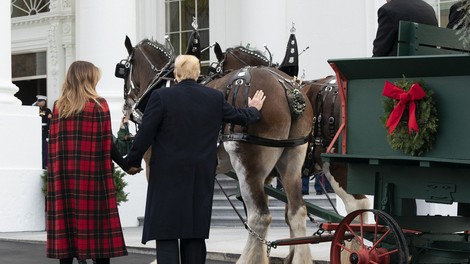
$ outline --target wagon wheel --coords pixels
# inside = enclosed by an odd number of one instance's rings
[[[385,264],[394,263],[404,264],[408,263],[409,255],[408,248],[402,230],[391,216],[379,210],[358,210],[349,214],[341,221],[336,230],[332,242],[330,254],[330,259],[332,264],[341,264],[341,253],[346,251],[350,253],[348,263],[356,264],[377,263]],[[363,221],[363,213],[372,213],[376,224],[368,224]],[[351,246],[354,242],[356,247]],[[356,222],[352,221],[357,218]]]

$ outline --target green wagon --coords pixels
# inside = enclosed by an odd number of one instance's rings
[[[468,230],[470,230],[470,213],[465,209],[470,200],[470,141],[468,137],[470,130],[470,56],[463,54],[451,55],[410,56],[396,57],[344,59],[328,60],[336,72],[341,92],[344,96],[343,109],[344,126],[339,133],[340,147],[338,154],[323,154],[323,158],[331,162],[348,162],[348,192],[354,194],[368,194],[374,196],[373,224],[354,224],[362,214],[357,212],[350,216],[346,216],[337,229],[332,246],[332,263],[339,263],[334,251],[345,251],[343,235],[353,233],[362,239],[369,241],[379,241],[351,253],[350,263],[470,263],[470,246]],[[387,131],[382,120],[385,115],[383,89],[386,82],[395,83],[404,79],[424,83],[426,89],[434,92],[433,97],[437,110],[438,125],[432,149],[419,156],[406,155],[402,150],[393,149],[387,138]],[[450,204],[454,202],[459,203],[459,216],[429,215],[416,215],[416,199],[422,199],[429,203]],[[379,240],[386,229],[393,234]],[[400,254],[390,254],[392,250]]]

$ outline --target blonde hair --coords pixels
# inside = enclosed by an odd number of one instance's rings
[[[67,73],[66,78],[62,86],[61,94],[56,103],[59,113],[59,118],[66,118],[79,113],[84,109],[86,102],[91,99],[101,106],[98,100],[99,97],[96,91],[96,86],[101,76],[100,69],[90,62],[84,61],[75,61],[70,66]]]
[[[200,66],[199,59],[196,57],[192,55],[179,55],[175,60],[175,67],[174,71],[175,77],[176,78],[178,82],[182,80],[188,79],[197,80],[200,74]]]

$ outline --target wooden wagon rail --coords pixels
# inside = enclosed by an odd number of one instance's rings
[[[455,54],[468,53],[470,52],[469,47],[465,47],[458,34],[456,34],[456,30],[438,27],[406,21],[400,21],[398,40],[398,56],[434,55],[445,54]]]

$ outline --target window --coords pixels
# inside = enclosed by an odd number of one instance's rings
[[[15,85],[19,87],[19,91],[14,95],[21,100],[23,105],[30,105],[36,101],[36,95],[40,94],[47,95],[46,68],[46,52],[39,52],[35,53],[12,55],[12,80]]]
[[[450,7],[455,3],[459,1],[460,0],[424,0],[428,3],[436,10],[438,20],[440,27],[446,27],[448,23],[448,19]]]
[[[50,12],[49,8],[50,0],[11,0],[11,16],[12,18],[16,17],[29,16],[35,15],[39,13]]]
[[[189,39],[193,30],[192,24],[194,17],[197,24],[200,37],[201,50],[209,45],[209,0],[165,0],[165,17],[166,21],[165,26],[165,33],[168,35],[177,55],[184,53],[186,50]],[[201,54],[201,59],[203,66],[208,64],[209,58],[209,52],[206,51]],[[200,72],[204,72],[202,68]]]

